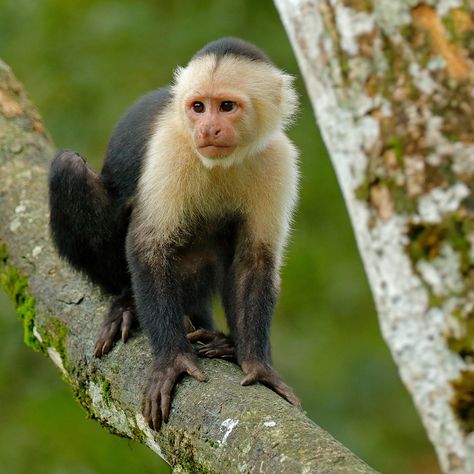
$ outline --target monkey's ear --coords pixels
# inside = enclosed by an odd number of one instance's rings
[[[178,66],[177,66],[173,74],[173,83],[176,85],[179,81],[182,76],[185,69],[184,67]]]
[[[285,73],[281,73],[281,85],[280,90],[281,98],[280,102],[282,122],[284,127],[291,125],[298,111],[299,101],[298,95],[296,91],[294,86],[294,82],[295,78],[290,75]]]

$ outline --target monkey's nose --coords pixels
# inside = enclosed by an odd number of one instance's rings
[[[215,137],[219,136],[221,132],[221,127],[211,126],[209,130],[209,135]]]

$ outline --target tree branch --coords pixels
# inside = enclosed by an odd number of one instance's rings
[[[242,374],[237,366],[223,361],[202,360],[201,364],[209,379],[207,383],[199,383],[186,376],[176,389],[169,423],[157,434],[146,426],[140,412],[141,388],[145,381],[151,358],[148,342],[142,334],[136,335],[125,345],[118,343],[112,353],[100,360],[93,357],[95,338],[110,301],[57,257],[48,236],[47,171],[53,148],[38,114],[30,104],[22,87],[5,64],[0,61],[0,183],[0,282],[14,302],[23,321],[26,345],[46,354],[60,369],[65,380],[73,389],[75,396],[91,416],[113,433],[140,441],[160,455],[178,472],[286,472],[328,472],[369,473],[374,471],[305,416],[274,393],[262,386],[239,387]]]

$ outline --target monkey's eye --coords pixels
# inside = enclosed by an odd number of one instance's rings
[[[197,101],[192,104],[192,109],[193,107],[194,112],[198,113],[202,113],[205,111],[205,107],[203,103],[199,101]]]
[[[230,112],[234,109],[236,105],[235,102],[231,101],[223,101],[220,106],[220,110],[224,112]]]

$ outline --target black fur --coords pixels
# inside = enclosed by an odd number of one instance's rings
[[[170,103],[173,97],[167,87],[152,92],[139,99],[125,114],[116,126],[109,143],[104,165],[100,175],[95,174],[78,154],[67,150],[59,152],[53,160],[49,176],[50,222],[52,236],[58,250],[73,266],[86,274],[107,292],[118,295],[104,324],[96,345],[96,355],[100,357],[108,352],[119,335],[125,340],[137,314],[140,325],[147,331],[155,357],[155,365],[144,398],[144,413],[151,426],[159,429],[161,421],[160,409],[166,422],[171,391],[178,375],[186,371],[200,381],[204,378],[195,364],[192,348],[186,337],[185,318],[189,318],[196,328],[212,329],[211,300],[213,294],[220,294],[224,303],[231,337],[235,344],[235,351],[230,340],[217,333],[216,346],[220,353],[235,356],[247,375],[246,384],[261,380],[296,405],[300,402],[271,368],[269,334],[270,322],[278,294],[278,285],[274,257],[269,249],[253,241],[246,231],[245,219],[239,215],[231,215],[211,221],[197,222],[186,235],[186,242],[178,247],[157,240],[154,248],[145,252],[142,237],[135,226],[134,200],[145,154],[157,118]],[[251,60],[272,64],[266,55],[255,46],[235,38],[226,38],[210,43],[198,52],[192,59],[208,54],[241,56]],[[156,406],[157,389],[162,395],[161,409]],[[211,342],[206,349],[211,355],[214,351]]]
[[[276,280],[277,275],[273,255],[264,245],[253,247],[249,242],[247,246],[238,246],[237,254],[227,272],[225,282],[223,294],[223,302],[228,321],[231,337],[235,341],[237,360],[241,361],[250,360],[258,360],[271,364],[271,356],[269,335],[272,316],[277,301],[279,290]]]
[[[239,216],[230,216],[210,222],[200,222],[195,224],[193,230],[189,231],[187,242],[179,246],[161,245],[157,242],[156,250],[152,256],[144,257],[141,253],[140,237],[133,237],[134,232],[130,232],[127,241],[127,254],[131,272],[134,292],[141,325],[145,328],[158,358],[176,356],[175,350],[188,352],[192,350],[185,337],[184,322],[184,315],[190,318],[196,328],[212,329],[213,325],[211,310],[211,300],[213,295],[224,292],[224,282],[234,259],[237,237],[242,220]]]
[[[120,292],[129,282],[123,246],[128,222],[126,212],[117,206],[99,178],[86,164],[80,156],[70,151],[61,151],[53,158],[49,176],[50,225],[53,239],[60,255],[68,259],[75,268],[88,274],[92,281],[98,284],[106,291],[114,294]]]
[[[124,206],[134,196],[143,161],[143,159],[150,136],[151,129],[161,111],[168,105],[172,98],[169,88],[161,88],[145,95],[128,109],[115,128],[109,142],[104,165],[101,176],[105,186],[116,198],[119,206]]]
[[[125,255],[125,240],[129,222],[130,210],[129,202],[134,195],[141,170],[146,145],[149,139],[152,125],[159,114],[170,101],[171,95],[168,89],[158,89],[139,99],[124,115],[116,127],[110,140],[103,169],[98,177],[77,153],[65,150],[58,152],[51,165],[49,177],[50,223],[53,239],[60,255],[68,259],[75,268],[84,272],[107,292],[115,294],[130,286],[130,282]]]
[[[238,38],[226,37],[209,43],[192,57],[192,60],[208,54],[213,54],[219,57],[227,55],[241,56],[251,60],[252,61],[261,61],[271,65],[273,64],[266,54],[254,45]]]

